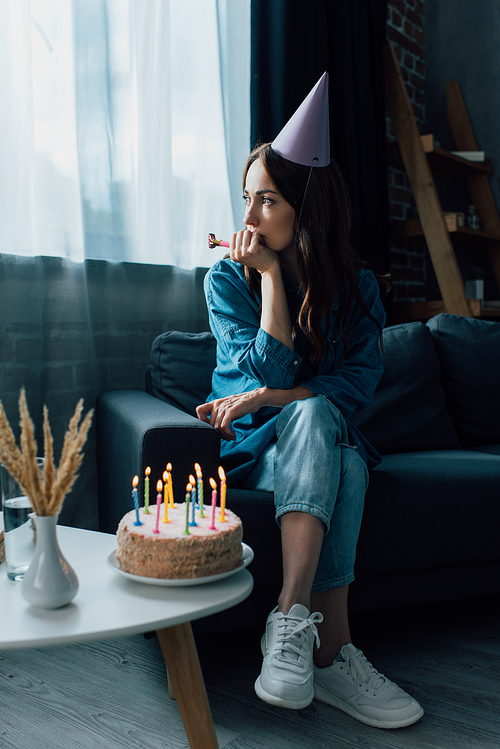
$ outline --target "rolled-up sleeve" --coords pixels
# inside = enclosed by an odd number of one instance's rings
[[[294,384],[301,361],[301,357],[260,328],[260,302],[251,297],[240,266],[227,260],[218,263],[210,270],[205,279],[205,292],[207,300],[212,331],[224,353],[238,371],[254,382],[255,386],[284,389],[290,389]]]
[[[336,358],[330,372],[313,377],[299,384],[306,387],[315,395],[324,395],[336,405],[347,420],[354,412],[368,406],[372,400],[378,383],[383,372],[383,366],[379,338],[380,332],[378,326],[364,314],[359,304],[355,303],[350,318],[349,345],[342,363],[343,345],[337,342]],[[383,328],[385,320],[385,312],[381,302],[378,284],[373,274],[365,271],[359,280],[359,291],[369,311]]]

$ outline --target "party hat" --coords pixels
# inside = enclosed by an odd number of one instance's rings
[[[324,167],[330,164],[330,141],[328,91],[328,73],[325,72],[312,90],[272,143],[272,149],[286,159],[300,165]]]

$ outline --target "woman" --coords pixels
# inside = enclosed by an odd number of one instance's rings
[[[424,713],[416,701],[379,673],[351,643],[347,610],[348,587],[354,578],[353,569],[369,469],[380,457],[348,420],[354,411],[369,405],[382,372],[379,338],[385,319],[376,278],[355,255],[349,242],[350,216],[348,193],[337,165],[309,169],[280,156],[269,143],[251,153],[244,172],[245,229],[233,235],[228,256],[213,266],[204,281],[211,328],[217,340],[217,363],[210,400],[197,408],[198,417],[214,426],[223,438],[221,453],[230,484],[275,492],[276,518],[281,527],[283,554],[283,587],[276,607],[269,616],[262,641],[263,667],[254,687],[259,697],[272,704],[299,709],[310,703],[314,696],[341,709],[368,724],[383,727],[399,727],[415,722]]]

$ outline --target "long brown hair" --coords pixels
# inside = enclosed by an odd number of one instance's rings
[[[350,241],[351,206],[347,188],[339,168],[333,160],[329,166],[312,168],[294,163],[283,158],[272,149],[270,142],[255,148],[248,158],[243,175],[243,188],[245,189],[247,173],[251,165],[259,159],[272,182],[287,202],[294,208],[296,215],[295,237],[294,241],[303,301],[296,324],[302,329],[310,344],[309,361],[312,368],[316,369],[326,353],[326,338],[320,327],[321,320],[325,318],[328,332],[332,308],[336,297],[338,301],[337,332],[344,345],[344,355],[349,343],[349,315],[356,300],[366,316],[376,323],[381,333],[381,326],[369,311],[359,291],[356,278],[356,269],[369,266],[355,254]],[[260,293],[260,273],[245,266],[246,279],[252,291]],[[389,288],[387,277],[381,276],[379,282]]]

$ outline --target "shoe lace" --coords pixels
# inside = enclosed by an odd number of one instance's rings
[[[357,682],[361,686],[360,682],[364,684],[367,691],[371,689],[375,693],[383,688],[388,682],[387,678],[376,669],[368,660],[359,649],[354,653],[349,652],[344,658],[347,664],[348,673],[351,677],[353,682]]]
[[[287,663],[291,662],[296,663],[305,657],[307,650],[308,631],[312,632],[317,647],[320,647],[320,640],[316,624],[323,621],[323,617],[320,612],[316,612],[304,619],[298,619],[285,615],[281,616],[278,623],[278,631],[276,641],[276,650],[280,651],[280,655],[276,655],[277,660]]]

